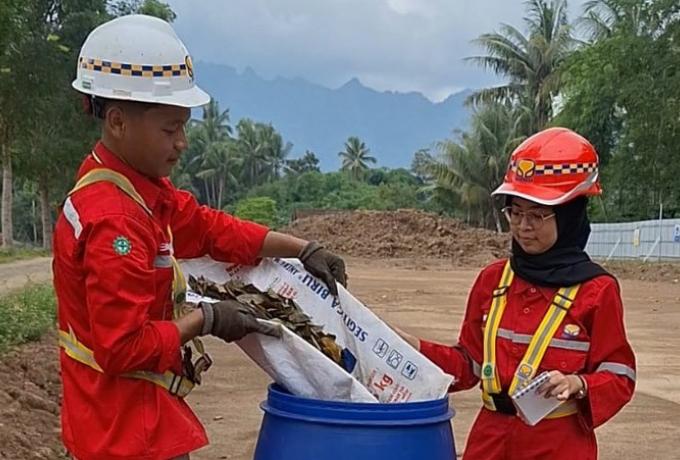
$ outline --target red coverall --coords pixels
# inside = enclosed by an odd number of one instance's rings
[[[587,381],[587,397],[579,402],[579,413],[561,418],[545,419],[532,428],[518,417],[482,408],[470,432],[463,460],[575,460],[597,459],[597,447],[594,429],[611,418],[631,399],[635,385],[635,356],[627,340],[623,320],[623,311],[618,284],[611,276],[600,276],[583,283],[573,305],[552,339],[538,371],[557,370],[565,374],[578,373]],[[492,291],[497,287],[506,261],[502,260],[493,263],[481,271],[472,288],[457,345],[453,347],[421,340],[421,352],[447,372],[457,378],[452,391],[467,390],[480,382],[479,370],[483,360],[483,331],[492,300]],[[557,289],[534,286],[516,275],[507,293],[507,303],[496,342],[498,372],[502,387],[506,391],[534,333],[541,321]]]
[[[79,460],[106,460],[125,459],[164,460],[193,451],[207,444],[205,429],[185,401],[152,382],[120,376],[126,372],[138,370],[181,373],[180,339],[178,328],[171,322],[173,309],[171,294],[173,270],[168,260],[173,251],[177,258],[193,258],[209,254],[213,259],[246,264],[255,263],[268,230],[260,225],[241,221],[224,213],[199,205],[190,193],[178,190],[166,179],[152,180],[130,168],[99,143],[94,151],[101,164],[90,154],[81,166],[78,177],[95,168],[105,166],[128,177],[154,215],[150,217],[140,205],[113,184],[100,182],[77,191],[66,200],[55,227],[53,273],[58,302],[58,324],[62,331],[72,329],[78,340],[91,350],[103,374],[70,358],[61,350],[61,365],[63,385],[62,418],[62,435],[65,446]],[[175,241],[170,241],[166,229],[170,225]]]

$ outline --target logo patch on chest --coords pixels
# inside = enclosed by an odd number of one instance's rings
[[[568,324],[564,326],[562,337],[563,335],[563,338],[573,338],[577,337],[580,333],[580,328],[578,325],[574,324]]]

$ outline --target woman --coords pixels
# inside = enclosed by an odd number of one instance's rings
[[[446,372],[456,377],[452,391],[469,389],[481,381],[483,405],[469,435],[463,460],[492,459],[577,459],[582,460],[598,458],[594,429],[611,418],[631,399],[635,384],[635,357],[626,337],[619,287],[615,278],[591,260],[584,251],[590,230],[587,214],[587,196],[600,195],[597,154],[589,142],[574,132],[563,128],[550,128],[529,138],[513,152],[504,182],[493,194],[506,197],[504,212],[509,222],[512,236],[512,254],[509,260],[498,260],[482,270],[472,287],[458,343],[453,347],[418,339],[404,333],[404,337]],[[533,427],[516,417],[516,410],[508,395],[544,371],[550,371],[550,379],[537,392],[565,401],[561,406]]]

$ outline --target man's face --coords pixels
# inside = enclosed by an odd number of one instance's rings
[[[128,164],[141,173],[149,177],[158,178],[169,176],[173,167],[178,163],[180,155],[187,147],[185,126],[190,117],[190,109],[181,107],[164,105],[155,105],[149,108],[138,105],[131,105],[122,107],[122,128],[118,132],[118,138],[120,150],[118,153]]]

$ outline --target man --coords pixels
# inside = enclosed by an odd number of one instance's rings
[[[183,398],[211,363],[199,342],[195,342],[200,359],[192,362],[190,350],[181,346],[201,335],[211,334],[229,342],[254,332],[276,335],[278,331],[254,319],[235,300],[206,305],[182,315],[184,281],[175,258],[190,258],[208,255],[219,260],[253,265],[262,257],[299,257],[307,269],[327,283],[332,293],[337,294],[336,281],[345,284],[344,261],[317,245],[199,205],[190,193],[175,189],[167,178],[187,144],[184,127],[190,116],[190,109],[208,103],[209,96],[195,85],[192,65],[186,49],[167,22],[147,16],[135,15],[115,19],[93,30],[81,49],[74,88],[83,93],[89,112],[102,120],[102,138],[79,168],[78,182],[65,201],[55,229],[53,271],[58,303],[63,388],[62,435],[66,447],[78,460],[159,459],[188,458],[189,453],[207,444],[206,432]]]

